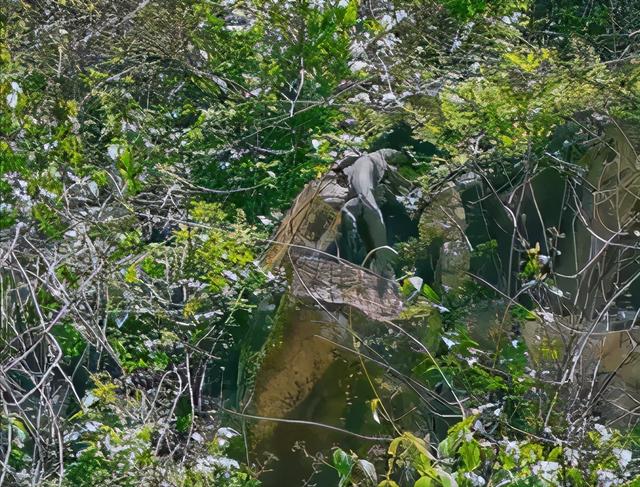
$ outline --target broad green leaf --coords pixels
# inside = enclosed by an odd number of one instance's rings
[[[353,465],[353,459],[345,452],[342,449],[338,448],[333,452],[332,459],[334,468],[336,469],[341,479],[348,478],[351,472]]]
[[[442,487],[458,487],[458,485],[455,479],[447,472],[439,468],[438,473],[439,477],[442,485]]]
[[[461,456],[465,466],[466,470],[471,471],[477,468],[480,464],[480,449],[476,441],[472,440],[473,441],[464,442],[460,447],[458,451]]]
[[[441,300],[440,296],[427,284],[425,283],[422,287],[422,294],[428,299],[434,302],[435,302],[439,303]]]
[[[414,487],[432,487],[433,483],[433,481],[430,477],[424,476],[423,476],[415,482]]]
[[[417,437],[409,432],[404,432],[403,437],[410,445],[414,446],[419,453],[423,455],[429,459],[434,459],[433,455],[429,452],[427,444],[425,440]]]
[[[558,447],[553,448],[549,454],[548,456],[548,460],[553,461],[555,461],[561,458],[563,450],[561,446],[556,446]]]
[[[347,25],[351,25],[355,23],[357,19],[358,9],[358,1],[351,0],[346,8],[343,18],[343,22]]]
[[[440,459],[448,458],[452,456],[457,442],[457,440],[454,436],[450,435],[440,442],[438,446],[438,455]]]

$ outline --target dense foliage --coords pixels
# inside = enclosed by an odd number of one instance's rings
[[[266,297],[282,292],[283,278],[261,267],[259,260],[278,221],[305,184],[325,172],[348,152],[388,146],[405,149],[413,160],[402,172],[427,193],[457,174],[473,170],[521,200],[532,176],[549,167],[578,183],[577,159],[605,119],[637,125],[640,102],[640,5],[633,1],[539,0],[163,0],[0,0],[0,287],[3,295],[0,334],[0,485],[112,485],[259,486],[259,468],[248,459],[237,416],[225,414],[249,387],[256,356],[254,319]],[[425,297],[450,310],[434,348],[414,351],[421,359],[411,378],[434,390],[446,383],[457,397],[455,419],[446,437],[427,440],[416,431],[397,431],[382,461],[334,448],[331,460],[342,485],[531,485],[633,485],[639,446],[633,428],[622,432],[602,425],[585,410],[573,416],[559,377],[541,381],[541,369],[560,361],[553,346],[544,351],[537,376],[523,340],[510,333],[497,337],[495,350],[481,350],[464,325],[473,303],[488,294],[518,298],[531,280],[550,291],[532,241],[521,265],[509,265],[507,282],[492,288],[447,295],[426,286]],[[505,311],[515,322],[537,317],[535,300],[513,302]],[[492,254],[490,241],[474,250]]]

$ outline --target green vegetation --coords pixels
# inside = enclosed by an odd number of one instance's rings
[[[370,328],[372,336],[351,336],[357,364],[369,361],[386,370],[383,379],[366,376],[369,396],[348,399],[369,406],[378,443],[324,444],[315,474],[333,469],[332,485],[412,486],[640,486],[637,404],[612,417],[611,389],[638,401],[625,387],[634,381],[623,368],[636,360],[638,296],[638,160],[640,121],[640,3],[634,1],[532,0],[0,0],[0,485],[259,487],[272,469],[287,477],[287,459],[269,462],[251,438],[252,387],[268,344],[280,339],[276,311],[293,277],[261,262],[274,232],[306,183],[318,179],[346,156],[385,147],[406,151],[412,161],[398,170],[419,190],[406,213],[415,230],[392,244],[399,254],[397,276],[406,306],[398,321],[405,330]],[[466,174],[484,189],[463,194],[468,229],[453,218],[426,228],[420,221],[441,190]],[[461,231],[472,263],[457,290],[442,284],[442,245]],[[392,410],[377,392],[394,388],[421,398],[405,400],[407,414]],[[626,332],[611,360],[605,332]],[[623,151],[609,131],[618,128],[633,150]]]

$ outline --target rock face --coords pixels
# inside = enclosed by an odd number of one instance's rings
[[[334,362],[336,348],[334,344],[344,342],[347,338],[347,321],[343,315],[336,315],[301,305],[291,296],[286,296],[280,306],[272,336],[265,350],[265,357],[257,378],[251,406],[256,415],[271,418],[280,418],[285,417],[306,399],[316,384]],[[251,428],[254,445],[263,441],[276,429],[277,422],[262,421]]]
[[[620,285],[633,276],[635,268],[621,264],[638,257],[637,243],[640,232],[640,220],[636,216],[640,210],[640,132],[637,127],[616,122],[606,128],[600,140],[586,152],[579,164],[588,170],[586,177],[591,189],[583,193],[581,203],[584,210],[575,225],[575,233],[567,232],[569,237],[560,242],[560,249],[565,257],[561,258],[557,269],[560,276],[558,280],[559,286],[573,298],[567,303],[575,314],[579,314],[586,320],[591,320],[597,315],[597,311],[617,292]],[[569,221],[564,227],[572,228]]]
[[[433,251],[438,253],[436,268],[436,281],[445,288],[457,289],[468,280],[467,271],[469,270],[471,253],[464,234],[466,227],[466,217],[464,207],[459,192],[451,182],[443,188],[433,199],[420,217],[419,229],[421,241]]]
[[[290,287],[279,308],[275,326],[265,352],[265,358],[257,377],[252,408],[256,415],[273,418],[285,417],[305,400],[336,359],[340,345],[349,347],[353,345],[352,336],[353,320],[373,327],[377,321],[395,319],[403,309],[397,284],[343,260],[307,252],[301,256],[299,251],[287,254],[291,260],[291,274]],[[261,442],[274,431],[278,423],[265,421],[258,424],[252,430],[255,444]]]
[[[394,319],[402,312],[403,305],[396,282],[376,275],[363,268],[351,264],[347,262],[322,256],[303,256],[296,259],[296,267],[293,273],[291,288],[292,295],[310,304],[319,306],[330,310],[339,307],[348,306],[355,309],[363,315],[373,320],[381,321]]]
[[[326,377],[338,358],[349,364],[358,359],[342,350],[354,348],[353,334],[365,337],[387,332],[385,322],[392,320],[418,337],[434,351],[439,345],[442,324],[439,311],[423,297],[409,306],[403,301],[398,284],[389,274],[389,260],[374,249],[387,245],[389,228],[378,205],[397,198],[394,190],[402,186],[401,178],[388,163],[399,155],[397,151],[382,150],[370,155],[352,158],[339,165],[322,178],[305,185],[274,236],[272,245],[262,259],[267,268],[286,270],[288,288],[281,302],[271,337],[265,348],[264,360],[257,376],[251,407],[253,415],[269,418],[283,418],[294,413],[300,415],[308,398],[315,399],[314,387]],[[436,242],[439,255],[438,278],[445,286],[458,287],[466,277],[469,263],[469,251],[464,239],[465,215],[460,196],[454,186],[446,186],[436,197],[420,220],[426,237]],[[364,246],[364,255],[379,256],[371,259],[371,269],[345,259],[339,252],[350,245]],[[253,444],[268,441],[279,423],[265,420],[252,427]],[[348,256],[362,255],[363,248]],[[317,420],[313,417],[295,417],[299,419]]]
[[[337,174],[330,172],[321,179],[312,181],[305,186],[285,216],[283,221],[273,238],[273,243],[262,259],[265,267],[270,268],[278,267],[293,249],[317,250],[321,253],[325,252],[337,241],[341,220],[341,208],[347,200],[349,192],[347,187],[339,184]]]
[[[323,177],[306,185],[294,202],[273,238],[273,243],[262,259],[264,266],[270,268],[285,268],[288,278],[289,286],[278,311],[275,327],[265,351],[265,358],[256,380],[252,409],[257,416],[282,418],[302,404],[336,359],[339,345],[352,347],[353,321],[373,326],[381,321],[396,319],[402,311],[404,305],[396,282],[339,257],[339,239],[345,238],[364,243],[357,226],[350,222],[344,224],[346,203],[360,200],[366,179],[358,178],[358,188],[354,188],[350,181],[358,176],[356,168],[367,168],[366,156],[350,158],[345,164],[358,164],[353,168],[337,166]],[[263,441],[274,431],[277,423],[262,421],[252,429],[254,444]],[[380,167],[374,178],[376,186],[388,170],[385,157],[397,153],[380,151],[371,155]],[[374,199],[365,201],[374,213],[373,204],[383,219]],[[386,235],[376,237],[375,244],[386,243]],[[385,229],[382,219],[373,230]],[[345,237],[344,232],[355,232]]]

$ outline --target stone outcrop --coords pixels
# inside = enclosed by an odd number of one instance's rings
[[[419,225],[419,234],[422,244],[433,252],[437,252],[436,281],[446,289],[457,289],[468,279],[467,272],[469,270],[471,254],[464,232],[466,228],[466,215],[459,191],[453,183],[449,183],[436,194],[421,215]]]
[[[343,306],[349,306],[368,318],[379,321],[391,320],[399,316],[403,308],[403,302],[400,297],[398,287],[395,281],[384,278],[370,272],[365,269],[337,259],[328,258],[324,256],[304,256],[296,259],[296,267],[292,275],[291,291],[292,295],[310,304],[330,310]]]

